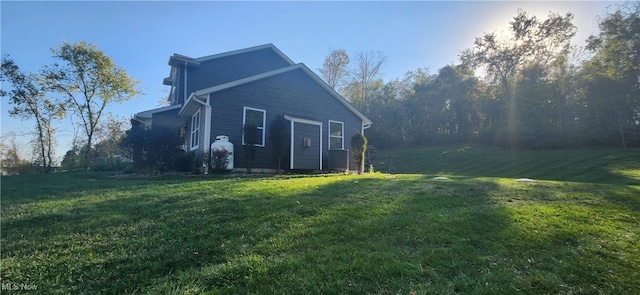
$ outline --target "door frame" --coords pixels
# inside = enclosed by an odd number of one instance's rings
[[[284,118],[291,122],[291,134],[290,138],[291,142],[290,141],[291,146],[290,155],[290,169],[294,169],[294,160],[295,144],[294,140],[295,136],[295,124],[299,123],[319,126],[319,145],[318,143],[319,151],[319,170],[323,170],[322,160],[323,158],[323,145],[322,136],[323,126],[322,122],[313,120],[300,118],[284,115]]]

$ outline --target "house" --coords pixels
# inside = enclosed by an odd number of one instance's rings
[[[175,54],[169,58],[170,74],[163,83],[171,87],[169,98],[170,106],[137,113],[134,118],[149,128],[165,127],[174,130],[183,136],[185,151],[194,151],[200,160],[210,151],[210,146],[217,136],[224,134],[235,147],[233,168],[246,168],[245,156],[242,147],[244,142],[242,128],[246,122],[254,122],[260,133],[252,169],[260,171],[270,171],[276,168],[274,149],[269,141],[270,125],[280,115],[290,122],[291,130],[290,145],[283,166],[292,170],[325,171],[346,165],[342,159],[353,159],[348,153],[350,137],[357,132],[363,133],[373,123],[302,63],[295,63],[271,43],[254,47],[196,58]],[[351,162],[349,169],[356,169]]]

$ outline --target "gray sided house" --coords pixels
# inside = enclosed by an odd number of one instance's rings
[[[302,63],[294,63],[272,44],[259,46],[197,58],[175,54],[169,58],[170,76],[164,79],[164,84],[172,87],[168,98],[170,106],[141,112],[135,115],[135,119],[141,122],[148,128],[164,127],[173,130],[181,135],[184,141],[183,150],[195,152],[200,159],[210,151],[211,144],[218,135],[226,135],[234,146],[234,168],[246,169],[242,128],[246,122],[251,121],[257,125],[260,137],[256,146],[256,155],[252,165],[254,171],[273,171],[276,167],[274,149],[269,139],[271,123],[279,116],[283,115],[290,125],[291,136],[289,149],[281,167],[293,170],[322,171],[347,168],[344,160],[349,159],[349,169],[355,169],[348,151],[351,136],[357,132],[363,133],[373,123]]]

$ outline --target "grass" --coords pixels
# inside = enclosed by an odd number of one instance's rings
[[[285,176],[171,176],[118,178],[96,173],[60,173],[49,175],[3,177],[1,207],[1,280],[5,293],[13,283],[38,286],[32,294],[370,294],[636,294],[640,288],[640,166],[638,158],[621,151],[615,159],[597,166],[588,160],[600,161],[601,157],[590,157],[582,153],[605,156],[605,150],[567,152],[564,161],[577,162],[585,159],[584,164],[611,172],[604,179],[588,174],[573,175],[542,165],[539,169],[554,177],[564,174],[567,179],[539,180],[534,183],[516,183],[513,179],[537,175],[503,172],[490,165],[484,173],[478,168],[467,168],[468,174],[457,173],[461,167],[446,171],[450,181],[433,181],[442,168],[421,173],[396,174]],[[447,147],[414,151],[427,155],[441,153]],[[499,158],[500,152],[483,149],[485,158]],[[527,163],[534,154],[517,155]],[[460,160],[450,155],[451,163],[460,163],[474,159]],[[578,179],[597,179],[590,182]]]
[[[618,184],[627,185],[640,185],[640,149],[607,149],[601,148],[583,149],[511,151],[496,150],[492,148],[477,146],[441,146],[432,148],[418,148],[394,150],[380,152],[377,156],[379,163],[376,168],[381,171],[396,173],[410,173],[450,175],[462,175],[480,177],[499,177],[516,178],[525,177],[539,179],[594,183]]]

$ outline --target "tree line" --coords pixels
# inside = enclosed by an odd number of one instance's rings
[[[618,7],[599,19],[599,33],[588,38],[583,49],[570,43],[577,30],[571,13],[561,14],[551,13],[544,20],[520,10],[510,22],[506,36],[493,33],[486,33],[476,38],[473,47],[462,51],[458,64],[448,65],[433,73],[423,68],[408,72],[404,77],[385,82],[380,77],[380,70],[386,59],[382,53],[356,53],[355,62],[351,62],[345,50],[335,49],[327,56],[319,72],[328,84],[339,92],[375,123],[366,131],[369,142],[379,148],[474,142],[493,145],[508,149],[581,147],[586,146],[610,146],[619,147],[640,146],[640,4],[636,3]]]
[[[583,49],[570,43],[577,31],[571,13],[561,14],[551,13],[543,20],[520,10],[510,22],[506,35],[487,33],[476,38],[473,47],[461,52],[458,64],[448,65],[431,74],[426,68],[409,71],[404,77],[385,82],[379,77],[387,57],[381,52],[357,52],[352,60],[344,49],[332,50],[318,71],[325,81],[375,123],[366,132],[368,142],[379,148],[391,148],[452,143],[484,143],[510,149],[537,148],[559,148],[593,146],[640,147],[640,2],[619,6],[598,19],[599,32],[589,37]],[[62,163],[66,168],[86,168],[119,153],[127,157],[146,150],[145,159],[152,163],[185,163],[183,158],[168,157],[160,150],[150,157],[154,140],[167,137],[154,134],[127,137],[128,122],[105,113],[106,106],[128,100],[140,94],[139,84],[92,43],[64,43],[51,51],[55,62],[44,66],[38,73],[24,73],[9,56],[2,56],[0,81],[11,84],[10,90],[0,89],[0,95],[9,99],[11,106],[10,115],[34,121],[33,161],[20,160],[20,150],[15,143],[1,145],[3,166],[23,166],[25,172],[50,172],[57,161],[54,153],[56,129],[52,122],[73,117],[77,127],[73,147],[64,156]]]
[[[68,117],[75,118],[82,135],[75,135],[73,148],[66,153],[63,163],[72,168],[87,168],[108,151],[110,153],[119,148],[120,138],[124,136],[124,122],[105,113],[105,109],[108,105],[126,101],[140,94],[138,87],[139,82],[128,76],[125,70],[115,65],[112,60],[94,45],[85,42],[73,43],[64,42],[60,47],[51,50],[55,63],[43,66],[39,72],[25,74],[9,56],[3,56],[0,71],[0,81],[11,84],[10,90],[0,90],[0,96],[7,97],[13,107],[9,112],[10,116],[35,120],[34,159],[30,164],[45,173],[52,171],[56,160],[54,150],[56,145],[55,136],[56,129],[52,123]],[[3,166],[23,170],[29,170],[13,166],[25,166],[25,161],[20,157],[14,143],[8,150],[3,150]]]

